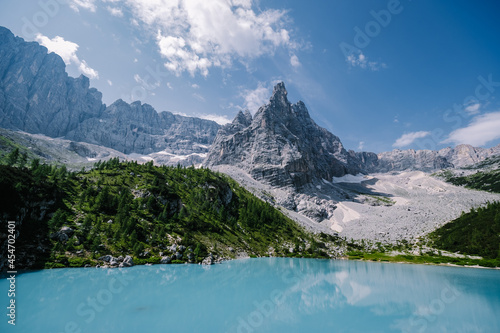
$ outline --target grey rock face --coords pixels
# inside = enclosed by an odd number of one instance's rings
[[[446,148],[438,151],[439,155],[444,157],[452,163],[454,167],[458,168],[474,164],[482,161],[488,158],[493,156],[500,155],[500,144],[494,147],[490,148],[486,148],[474,147],[470,145],[461,144],[453,148]]]
[[[275,86],[270,102],[259,109],[253,118],[249,113],[239,113],[231,124],[223,126],[219,131],[205,162],[206,166],[227,165],[236,166],[250,173],[254,179],[261,180],[275,186],[300,188],[314,179],[329,179],[350,173],[355,174],[361,172],[362,168],[358,158],[345,150],[339,138],[317,125],[310,117],[307,109],[302,101],[292,105],[287,98],[287,92],[283,83],[279,83]]]
[[[150,105],[139,102],[128,104],[122,100],[118,100],[104,110],[100,117],[87,119],[82,122],[78,127],[66,134],[66,138],[75,141],[81,141],[110,147],[127,154],[131,153],[148,154],[160,151],[178,155],[186,155],[194,153],[207,153],[208,147],[213,141],[220,126],[213,121],[176,115],[166,111],[159,113]]]
[[[0,126],[5,128],[21,130],[32,133],[39,133],[54,137],[64,136],[67,132],[77,127],[81,121],[93,117],[98,117],[105,108],[101,100],[102,94],[93,88],[89,88],[89,79],[83,75],[76,79],[69,77],[65,71],[65,64],[59,56],[53,53],[47,54],[47,49],[34,42],[26,42],[21,38],[16,37],[7,29],[0,26]]]
[[[168,154],[185,156],[181,162],[185,164],[200,163],[214,139],[220,126],[215,122],[198,118],[175,115],[169,112],[158,113],[149,105],[136,102],[129,104],[120,99],[108,107],[102,103],[102,94],[95,89],[89,87],[89,79],[83,75],[76,79],[68,76],[62,59],[54,53],[47,54],[47,49],[35,42],[26,42],[21,38],[16,37],[7,29],[0,26],[0,127],[53,137],[63,137],[70,140],[91,143],[111,148],[127,154],[133,153],[146,154],[163,151],[166,156],[158,156],[158,160],[167,164],[171,159]],[[94,157],[87,151],[77,144],[72,147],[81,156]]]
[[[122,263],[121,264],[122,267],[130,267],[134,265],[133,259],[130,255],[126,255]]]
[[[110,262],[113,258],[113,256],[109,255],[104,255],[106,256],[102,256],[97,259],[104,261],[105,262]]]
[[[207,257],[203,259],[202,264],[203,265],[213,265],[215,261],[213,256],[211,252]]]
[[[58,231],[50,235],[50,238],[53,239],[60,241],[58,242],[66,243],[73,234],[74,232],[74,230],[69,227],[65,226]]]
[[[425,150],[394,150],[390,152],[384,152],[377,155],[373,153],[355,153],[357,157],[361,160],[367,172],[379,172],[381,173],[393,171],[403,171],[416,170],[429,172],[445,168],[459,168],[477,163],[482,161],[489,157],[500,154],[500,145],[490,148],[478,148],[463,144],[452,148],[445,148],[437,151]]]
[[[165,256],[161,258],[160,263],[161,264],[170,264],[172,260],[173,259],[169,256]]]

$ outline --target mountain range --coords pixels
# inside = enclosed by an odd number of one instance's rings
[[[167,111],[158,112],[151,106],[137,101],[130,104],[120,99],[108,106],[102,103],[102,94],[94,88],[90,88],[89,79],[82,75],[77,78],[68,77],[62,58],[35,42],[27,42],[15,36],[6,28],[0,27],[0,127],[7,129],[107,147],[124,154],[151,155],[146,160],[153,159],[162,164],[177,164],[234,165],[248,171],[254,178],[276,186],[291,186],[299,188],[316,179],[329,179],[349,174],[414,170],[431,171],[451,167],[459,167],[479,162],[489,157],[500,153],[500,146],[488,149],[462,145],[437,151],[423,150],[395,150],[378,154],[367,152],[346,151],[338,137],[318,125],[312,120],[304,103],[300,101],[292,105],[287,98],[287,92],[283,83],[277,83],[268,104],[262,106],[253,117],[248,111],[238,113],[233,122],[222,127],[213,121],[192,117],[177,115]],[[100,154],[87,150],[89,157]]]
[[[137,102],[130,104],[119,100],[108,106],[102,103],[102,94],[94,88],[90,88],[89,79],[82,75],[77,78],[69,77],[65,70],[64,60],[54,53],[48,53],[47,49],[35,42],[26,42],[21,38],[14,36],[10,30],[0,26],[0,127],[35,134],[41,134],[54,138],[61,138],[95,144],[114,149],[126,154],[134,153],[145,154],[162,151],[167,154],[193,156],[188,160],[192,163],[200,163],[214,139],[220,126],[215,122],[198,118],[180,116],[167,111],[158,113],[150,105]]]

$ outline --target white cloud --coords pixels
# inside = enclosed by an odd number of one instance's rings
[[[267,103],[269,99],[270,95],[270,88],[265,87],[260,81],[257,88],[253,90],[246,90],[240,95],[245,99],[244,107],[254,114],[257,111],[259,107]]]
[[[346,60],[350,67],[359,67],[363,69],[369,69],[373,71],[378,71],[378,70],[387,68],[386,64],[382,62],[368,61],[368,58],[360,51],[358,55],[354,54],[349,54],[351,55],[347,56]]]
[[[88,66],[88,65],[85,60],[81,60],[81,61],[78,67],[81,73],[92,79],[99,78],[98,72],[92,68]]]
[[[420,138],[423,138],[431,134],[430,132],[426,131],[419,131],[417,132],[413,132],[404,134],[399,138],[397,139],[393,145],[393,147],[395,147],[399,148],[407,146],[411,144],[416,140]]]
[[[363,150],[364,148],[365,141],[364,143],[364,141],[360,141],[358,147],[359,150]]]
[[[468,126],[452,131],[446,140],[442,141],[442,143],[469,144],[475,146],[482,146],[489,142],[500,138],[500,112],[494,112],[474,117]]]
[[[170,82],[167,82],[166,84],[168,88],[172,90],[173,88],[173,87]]]
[[[472,103],[474,104],[464,105],[465,110],[469,115],[473,115],[479,113],[479,108],[480,110],[481,104],[479,103]]]
[[[208,74],[208,68],[212,66],[212,62],[207,58],[202,56],[202,57],[186,48],[186,42],[183,37],[164,36],[158,31],[157,39],[157,43],[160,49],[161,55],[169,60],[165,63],[165,67],[179,76],[185,71],[188,71],[193,77],[198,70],[205,78]]]
[[[129,9],[133,16],[135,23],[155,32],[157,45],[160,53],[165,59],[165,67],[177,75],[187,72],[192,75],[199,74],[207,76],[210,68],[230,66],[233,61],[238,60],[245,62],[250,59],[265,55],[272,55],[277,48],[284,47],[291,50],[296,48],[297,44],[291,40],[289,32],[286,27],[287,20],[285,11],[269,9],[262,11],[253,8],[257,0],[152,0],[148,1],[140,0],[122,0],[121,4]]]
[[[108,79],[107,82],[110,87],[111,85],[112,87],[113,83],[112,81]]]
[[[301,66],[301,64],[297,56],[295,54],[291,56],[290,61],[291,65],[296,68]]]
[[[66,65],[73,64],[77,66],[80,72],[86,75],[91,79],[99,78],[98,72],[90,67],[85,60],[80,60],[76,53],[79,47],[79,45],[70,41],[66,41],[63,37],[57,36],[51,39],[46,36],[40,34],[36,34],[35,40],[47,48],[49,52],[53,52],[59,55],[65,63]]]
[[[233,121],[229,119],[228,118],[226,115],[206,114],[208,115],[198,115],[197,117],[204,119],[211,120],[216,122],[221,125],[224,125]]]
[[[195,89],[199,89],[201,87],[197,84],[192,84],[191,87]]]
[[[123,12],[121,8],[116,7],[112,7],[108,6],[107,9],[110,14],[117,17],[123,17]]]
[[[95,12],[96,10],[96,6],[95,4],[96,0],[69,0],[69,4],[72,9],[77,12],[79,12],[80,7],[81,8],[89,10],[92,12]]]
[[[38,33],[35,38],[39,43],[47,48],[49,52],[53,52],[59,55],[67,65],[71,63],[75,63],[78,62],[78,58],[76,55],[79,45],[75,43],[69,41],[65,41],[63,37],[57,36],[51,39]]]

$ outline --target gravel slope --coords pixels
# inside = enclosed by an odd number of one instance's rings
[[[336,178],[334,184],[325,180],[320,184],[315,184],[301,193],[297,193],[288,188],[275,188],[252,179],[246,172],[231,166],[224,165],[213,168],[229,175],[254,194],[274,204],[310,231],[336,233],[349,239],[365,239],[393,243],[399,240],[411,240],[423,235],[456,218],[463,212],[483,205],[489,201],[500,201],[500,194],[471,190],[446,183],[423,172],[418,171],[377,174],[372,174],[362,177],[346,177],[344,183],[342,178]]]

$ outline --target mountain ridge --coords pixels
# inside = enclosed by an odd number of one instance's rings
[[[132,153],[147,154],[164,150],[168,153],[176,155],[188,155],[194,153],[205,153],[209,150],[203,147],[212,142],[220,126],[213,121],[198,118],[175,115],[168,111],[158,112],[151,106],[137,101],[130,104],[119,100],[108,106],[102,103],[102,94],[96,89],[90,87],[89,79],[83,75],[77,78],[69,77],[65,70],[65,65],[61,57],[35,42],[26,42],[22,38],[14,36],[9,29],[0,26],[0,127],[9,129],[91,143],[115,149],[123,153]],[[202,158],[194,158],[193,162],[200,163]],[[167,164],[169,159],[163,159]]]
[[[301,187],[315,179],[328,179],[346,174],[417,170],[430,172],[444,168],[455,168],[479,162],[491,156],[500,154],[500,145],[487,149],[465,145],[433,151],[427,150],[396,150],[380,153],[346,151],[339,138],[314,122],[303,102],[288,103],[286,88],[282,82],[276,86],[268,103],[259,109],[254,117],[247,111],[238,113],[232,123],[223,127],[212,121],[198,118],[175,115],[168,111],[158,112],[148,104],[137,101],[130,104],[120,99],[108,106],[102,102],[102,93],[91,87],[89,79],[83,75],[77,78],[69,77],[65,70],[65,65],[61,57],[35,42],[26,42],[6,28],[0,26],[0,127],[8,129],[108,147],[125,154],[138,154],[150,156],[160,164],[201,164],[204,160],[207,165],[225,164],[239,165],[251,171],[253,176],[276,185]],[[247,142],[252,133],[256,135],[252,142]],[[228,149],[238,156],[229,157]],[[244,151],[251,148],[253,144],[252,153]]]

